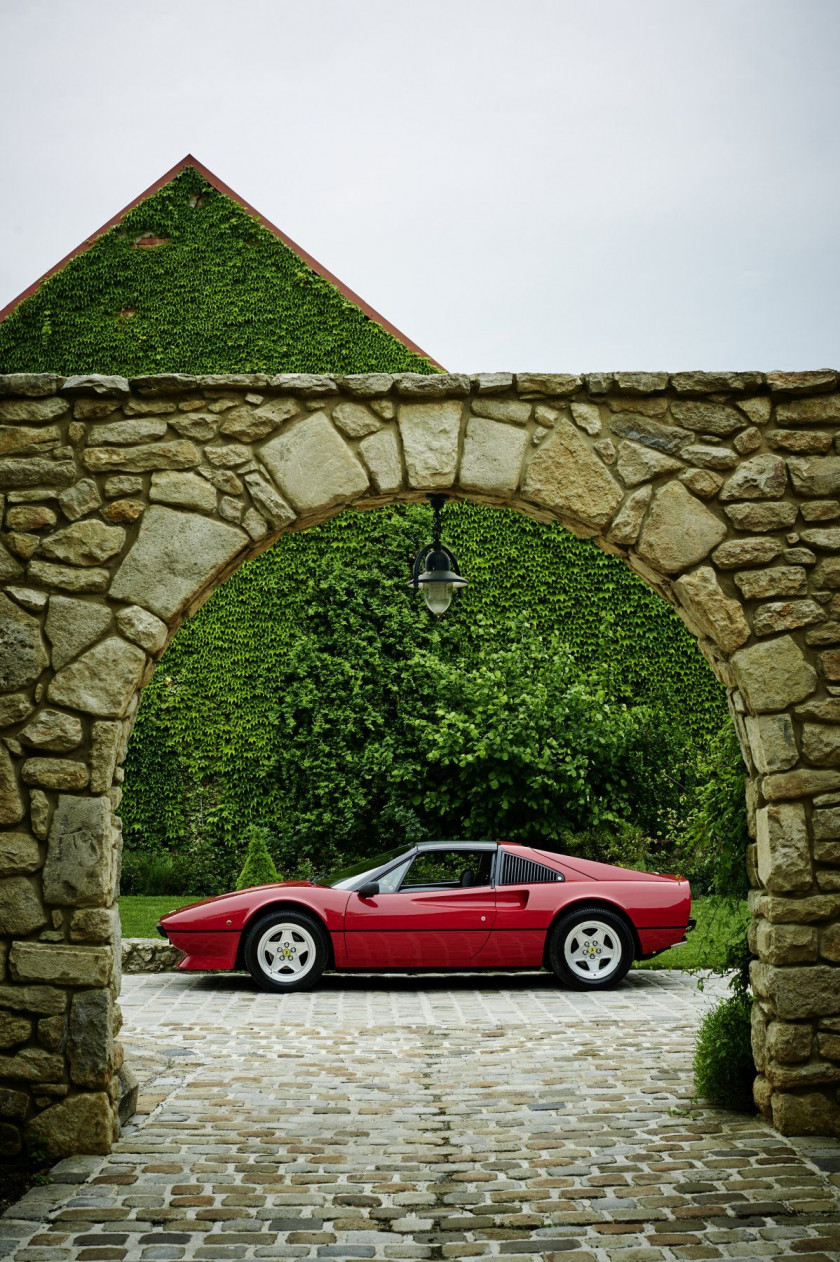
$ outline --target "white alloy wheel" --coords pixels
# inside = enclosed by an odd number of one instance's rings
[[[622,963],[623,955],[622,944],[616,929],[608,923],[593,918],[580,921],[567,931],[563,945],[563,953],[566,966],[572,975],[586,982],[605,981],[613,975]]]
[[[280,984],[302,981],[312,969],[316,960],[316,944],[313,936],[305,926],[298,923],[281,921],[268,927],[258,940],[256,951],[256,957],[259,967],[268,979]]]

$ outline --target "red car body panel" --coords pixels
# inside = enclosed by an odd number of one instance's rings
[[[322,921],[332,946],[334,967],[339,970],[533,968],[544,964],[547,935],[556,918],[576,905],[596,903],[612,908],[633,925],[639,956],[656,953],[684,939],[691,908],[690,887],[683,878],[638,872],[509,843],[500,843],[500,849],[560,873],[560,881],[401,891],[364,897],[355,892],[306,882],[284,882],[247,889],[198,902],[161,918],[161,932],[186,955],[178,967],[183,970],[227,970],[241,966],[240,946],[249,924],[263,913],[280,906],[308,911]]]

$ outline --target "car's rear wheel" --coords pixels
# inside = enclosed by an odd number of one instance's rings
[[[600,990],[614,986],[624,978],[634,959],[634,947],[632,935],[627,925],[619,915],[597,906],[576,908],[560,920],[554,928],[549,944],[549,962],[554,973],[569,988],[580,990]]]
[[[281,993],[309,989],[318,981],[326,965],[328,958],[328,947],[323,927],[313,918],[297,911],[278,910],[261,918],[248,931],[244,946],[244,962],[255,983],[264,989]]]

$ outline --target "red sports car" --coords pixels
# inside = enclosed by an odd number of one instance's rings
[[[550,968],[568,987],[583,990],[608,988],[621,980],[635,958],[648,958],[681,942],[692,925],[689,883],[681,877],[649,874],[547,852],[508,842],[428,842],[392,851],[338,873],[324,882],[291,881],[255,887],[198,902],[163,917],[157,930],[186,955],[178,967],[189,971],[247,969],[260,988],[283,992],[313,987],[324,970],[404,971]]]

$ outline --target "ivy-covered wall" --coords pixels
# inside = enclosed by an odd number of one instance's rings
[[[421,505],[347,514],[304,534],[289,536],[237,572],[178,634],[147,689],[129,752],[123,813],[129,853],[145,851],[187,856],[177,880],[208,893],[229,883],[237,865],[244,824],[267,823],[284,839],[276,856],[288,876],[328,856],[390,845],[394,835],[456,827],[444,808],[430,806],[423,764],[410,737],[437,697],[424,652],[466,671],[536,636],[558,633],[583,670],[598,665],[613,697],[631,704],[652,703],[671,736],[653,776],[662,788],[662,811],[645,826],[667,829],[687,782],[683,772],[726,715],[721,691],[678,617],[618,560],[558,527],[543,526],[509,512],[468,505],[447,508],[446,533],[472,583],[467,596],[438,624],[414,605],[406,589],[410,556],[428,538],[429,514]],[[432,367],[356,308],[238,205],[188,168],[48,281],[0,324],[0,370],[140,374],[165,371],[433,371]],[[522,674],[529,674],[528,647],[522,655]]]

